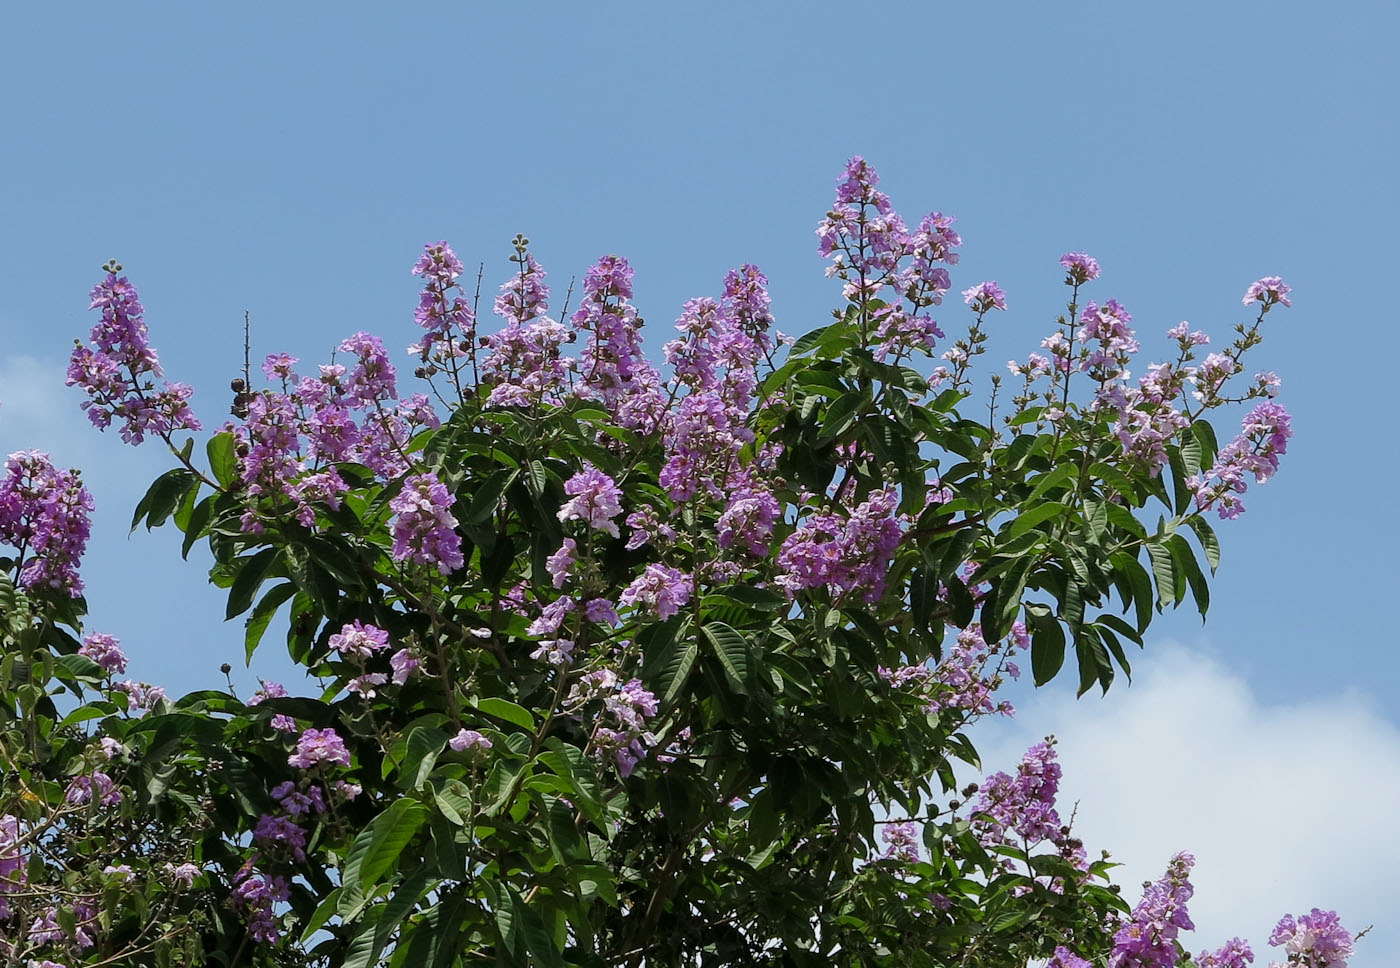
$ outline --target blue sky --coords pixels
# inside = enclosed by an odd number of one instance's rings
[[[165,461],[151,445],[136,452],[89,430],[61,374],[72,340],[91,326],[85,298],[105,258],[118,257],[141,289],[153,340],[171,377],[193,383],[207,424],[220,421],[241,359],[242,312],[252,311],[256,356],[283,349],[312,362],[361,328],[402,346],[415,339],[412,264],[423,243],[446,237],[469,264],[485,260],[488,293],[507,276],[510,237],[525,231],[560,295],[569,278],[609,251],[631,259],[654,344],[688,297],[715,293],[727,267],[752,260],[769,275],[780,328],[798,334],[821,322],[839,293],[823,276],[813,233],[843,161],[857,152],[875,163],[898,208],[913,219],[932,208],[956,215],[965,242],[955,289],[992,277],[1007,289],[1010,311],[996,318],[989,367],[1035,348],[1062,304],[1060,253],[1086,249],[1104,264],[1094,295],[1122,300],[1148,348],[1182,318],[1223,338],[1244,315],[1238,299],[1255,277],[1279,273],[1294,287],[1294,309],[1273,313],[1254,366],[1279,371],[1296,433],[1280,475],[1248,496],[1249,513],[1222,531],[1225,555],[1207,628],[1184,609],[1159,631],[1219,682],[1244,683],[1261,722],[1274,712],[1332,703],[1338,718],[1364,708],[1366,727],[1337,741],[1372,750],[1400,719],[1400,655],[1391,606],[1400,526],[1387,507],[1398,462],[1390,438],[1389,364],[1400,347],[1391,317],[1400,77],[1390,46],[1400,21],[1393,5],[1220,4],[775,4],[443,5],[414,9],[385,4],[22,4],[8,9],[0,56],[6,144],[0,154],[0,400],[0,448],[41,447],[85,468],[99,506],[87,567],[93,626],[118,634],[134,658],[133,672],[181,691],[215,684],[220,661],[240,662],[241,628],[218,624],[222,599],[195,565],[181,567],[174,531],[124,536],[132,505]],[[1338,791],[1321,786],[1326,764],[1283,763],[1296,797],[1339,812]],[[1355,965],[1380,965],[1398,943],[1379,932]],[[1337,885],[1363,907],[1365,894],[1339,858]],[[951,334],[962,320],[951,303],[943,317]],[[1077,716],[1108,715],[1088,697]],[[285,668],[270,654],[256,668]]]

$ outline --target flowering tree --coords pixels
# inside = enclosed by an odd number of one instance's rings
[[[587,270],[578,307],[552,318],[544,271],[520,236],[488,332],[447,242],[428,245],[412,272],[422,280],[412,395],[378,337],[358,332],[339,345],[338,362],[305,371],[288,355],[267,356],[265,389],[235,380],[234,417],[196,456],[189,387],[164,382],[135,289],[112,263],[92,295],[101,318],[68,372],[97,428],[117,423],[129,443],[161,438],[178,460],[138,505],[132,527],[175,523],[188,550],[206,541],[251,656],[280,615],[305,689],[267,682],[251,698],[211,689],[177,699],[124,676],[128,662],[113,636],[84,630],[79,563],[91,501],[77,476],[32,453],[13,455],[0,488],[0,539],[16,550],[2,562],[5,800],[0,806],[0,922],[10,965],[304,965],[778,966],[1240,966],[1254,957],[1242,941],[1190,958],[1182,946],[1192,858],[1182,853],[1133,908],[1057,812],[1054,743],[1033,747],[1015,770],[958,790],[954,762],[980,767],[968,728],[982,716],[1012,714],[995,690],[1026,661],[1037,685],[1070,667],[1081,692],[1113,683],[1157,611],[1192,600],[1204,616],[1219,548],[1208,514],[1237,517],[1247,485],[1273,475],[1291,434],[1273,374],[1241,377],[1267,312],[1290,303],[1282,280],[1262,278],[1243,297],[1254,316],[1220,352],[1185,323],[1167,332],[1168,360],[1129,374],[1140,345],[1122,304],[1087,298],[1101,268],[1083,252],[1061,258],[1070,298],[1051,335],[973,406],[971,366],[1007,297],[993,281],[964,290],[970,328],[950,345],[932,313],[949,292],[961,242],[951,218],[934,212],[910,229],[859,158],[848,163],[817,237],[845,301],[830,323],[792,341],[775,332],[764,274],[750,264],[728,273],[720,296],[686,302],[659,369],[644,355],[629,263],[609,255]],[[1280,921],[1281,964],[1342,966],[1353,939],[1328,912]],[[1239,432],[1219,446],[1212,411],[1250,404]]]

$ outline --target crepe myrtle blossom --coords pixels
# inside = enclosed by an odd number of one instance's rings
[[[19,558],[18,584],[31,592],[52,592],[75,598],[82,595],[83,585],[78,570],[90,533],[89,513],[94,508],[92,496],[83,485],[78,470],[57,470],[46,454],[35,451],[21,451],[8,455],[0,482],[0,542],[25,551]]]
[[[1248,943],[1235,937],[1214,951],[1203,951],[1196,957],[1195,968],[1247,968],[1254,961],[1254,954]]]
[[[166,439],[176,431],[201,429],[201,424],[187,404],[193,390],[183,383],[156,382],[163,374],[155,351],[149,344],[138,292],[125,276],[116,275],[122,268],[114,262],[107,263],[105,278],[92,290],[90,309],[100,309],[101,319],[90,331],[90,346],[78,342],[71,355],[65,383],[82,388],[89,398],[81,404],[94,426],[103,431],[116,419],[122,421],[121,435],[125,442],[139,446],[150,433]]]
[[[644,574],[633,580],[622,592],[619,599],[622,604],[632,606],[640,612],[650,610],[662,621],[674,615],[690,600],[692,577],[676,569],[657,563],[647,564]]]
[[[1005,311],[1006,307],[1005,298],[1005,293],[995,281],[985,281],[962,292],[964,302],[976,312],[984,313],[992,309]]]
[[[1263,312],[1267,312],[1274,304],[1281,304],[1286,307],[1291,307],[1291,302],[1288,297],[1292,289],[1278,276],[1262,277],[1249,286],[1242,300],[1242,304],[1247,307],[1256,302],[1263,303]]]
[[[1313,908],[1309,914],[1299,916],[1285,915],[1277,924],[1269,939],[1270,947],[1283,947],[1287,961],[1272,963],[1289,968],[1344,968],[1354,951],[1354,938],[1348,930],[1342,926],[1336,912]]]
[[[392,672],[392,682],[396,685],[404,685],[412,673],[418,669],[421,663],[411,652],[407,647],[395,653],[390,659],[390,664]]]
[[[201,873],[199,867],[192,863],[184,863],[177,865],[172,862],[166,862],[163,869],[174,881],[178,886],[187,889],[193,886],[194,881]]]
[[[1066,284],[1076,286],[1098,278],[1100,274],[1100,266],[1096,259],[1083,252],[1073,252],[1062,255],[1059,261],[1061,266],[1066,269],[1068,274]]]
[[[304,793],[291,781],[284,781],[273,788],[269,793],[289,816],[309,815],[313,811],[318,814],[326,812],[326,803],[321,788],[313,784],[308,785]]]
[[[1175,941],[1180,930],[1192,930],[1194,926],[1188,914],[1187,905],[1194,892],[1189,877],[1195,859],[1190,853],[1180,852],[1172,858],[1163,877],[1147,887],[1141,900],[1114,935],[1114,949],[1109,958],[1109,968],[1174,968],[1178,959]]]
[[[302,769],[309,769],[320,763],[337,764],[348,767],[350,763],[350,755],[342,739],[333,728],[321,729],[312,728],[303,732],[298,740],[296,750],[288,759],[289,765]]]
[[[621,492],[611,477],[603,473],[591,464],[585,462],[583,469],[571,477],[564,485],[565,491],[571,498],[559,510],[557,516],[560,521],[581,520],[591,529],[603,531],[614,537],[620,537],[618,527],[614,519],[622,513],[620,502]]]
[[[253,833],[254,843],[266,848],[288,852],[298,863],[306,859],[305,848],[307,841],[306,831],[289,818],[263,814],[256,823]]]
[[[377,694],[376,687],[385,684],[389,679],[384,673],[368,673],[350,679],[346,687],[349,692],[356,694],[365,699],[374,698]]]
[[[921,859],[918,843],[918,833],[914,822],[888,823],[882,832],[882,840],[887,844],[883,857],[907,863],[918,863]]]
[[[449,739],[448,744],[452,750],[459,752],[474,749],[486,750],[491,749],[493,745],[490,739],[477,731],[463,728],[456,734]]]
[[[65,799],[69,804],[82,805],[96,801],[105,807],[121,803],[123,799],[122,792],[108,775],[102,772],[93,772],[90,776],[84,775],[74,777],[67,788]]]
[[[1093,962],[1078,956],[1061,944],[1056,947],[1051,958],[1046,964],[1046,968],[1093,968]]]
[[[330,636],[328,643],[331,648],[344,655],[352,655],[367,658],[388,647],[388,632],[372,625],[366,625],[357,619],[343,626],[340,632]]]
[[[120,674],[126,671],[128,660],[115,637],[106,633],[94,632],[84,636],[82,644],[79,649],[79,653],[93,660],[106,671]]]
[[[461,568],[464,563],[461,547],[461,538],[454,530],[458,523],[449,510],[454,500],[445,486],[431,471],[407,477],[400,493],[390,501],[390,507],[395,517],[392,524],[393,541],[392,556],[395,561],[409,561],[436,567],[441,574],[447,575]]]
[[[242,878],[234,888],[232,895],[233,906],[242,913],[247,921],[250,935],[254,940],[269,944],[277,943],[281,936],[272,910],[275,903],[285,901],[291,896],[286,880],[279,876],[269,877],[249,872],[242,872]]]
[[[563,587],[576,562],[575,554],[577,546],[576,539],[565,537],[559,549],[554,553],[546,558],[546,568],[551,577],[554,588],[559,589]]]

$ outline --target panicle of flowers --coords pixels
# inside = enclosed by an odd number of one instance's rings
[[[455,340],[467,345],[475,341],[475,319],[474,312],[457,280],[463,271],[463,264],[446,241],[425,244],[423,254],[411,269],[412,275],[423,277],[424,285],[414,319],[426,332],[420,352],[425,363],[434,352],[434,346],[439,340],[449,347],[447,355],[451,356]]]
[[[342,739],[333,728],[319,729],[312,728],[304,731],[298,739],[295,752],[288,758],[288,764],[299,769],[309,769],[320,763],[345,766],[350,766],[350,755]]]
[[[527,406],[559,402],[559,396],[577,362],[561,353],[561,346],[576,339],[573,332],[547,315],[550,288],[543,281],[546,274],[543,268],[527,250],[528,240],[519,235],[515,241],[516,252],[511,258],[520,268],[503,286],[494,303],[494,312],[506,319],[506,325],[498,332],[481,340],[487,352],[481,363],[482,383],[492,388],[486,402],[488,407]]]
[[[991,845],[1010,842],[1013,833],[1026,843],[1037,843],[1044,840],[1059,841],[1062,822],[1055,808],[1055,800],[1062,771],[1056,760],[1052,739],[1032,746],[1022,757],[1014,777],[1003,772],[992,774],[982,782],[977,800],[972,808],[972,824],[984,844]]]
[[[101,319],[90,331],[90,347],[78,342],[70,358],[66,385],[82,387],[88,398],[81,405],[99,431],[109,426],[114,418],[122,421],[121,435],[126,442],[137,446],[151,433],[167,440],[174,431],[202,429],[187,402],[193,390],[183,383],[166,383],[154,349],[149,346],[139,295],[126,277],[116,275],[123,268],[113,261],[103,267],[106,277],[92,290],[90,309],[100,309]]]
[[[164,688],[146,683],[128,679],[113,683],[113,691],[123,693],[127,696],[129,710],[142,712],[154,709],[158,703],[167,697]]]
[[[95,632],[85,635],[78,653],[91,659],[108,672],[122,674],[126,672],[128,661],[116,638],[110,634]]]
[[[954,644],[945,657],[932,669],[931,680],[935,687],[930,693],[929,712],[936,714],[946,710],[953,710],[972,715],[980,715],[994,712],[1008,717],[1014,715],[1014,708],[1009,701],[995,701],[992,696],[1006,678],[1019,679],[1020,669],[1009,657],[1017,650],[1029,648],[1029,639],[1023,622],[1013,624],[1010,641],[1003,643],[987,643],[982,635],[980,624],[976,623],[958,631]]]
[[[246,918],[250,935],[254,940],[269,944],[276,944],[281,938],[277,920],[273,913],[274,904],[285,901],[290,897],[290,890],[285,880],[279,876],[270,877],[245,871],[234,888],[231,897],[231,904]]]
[[[725,507],[716,524],[717,543],[721,549],[737,548],[759,556],[766,556],[771,549],[771,541],[775,526],[782,515],[782,509],[776,497],[766,487],[746,486],[735,491]]]
[[[1262,303],[1261,315],[1278,303],[1291,308],[1290,294],[1291,288],[1279,276],[1271,276],[1258,279],[1248,287],[1241,304],[1248,307],[1257,302]]]
[[[577,713],[590,702],[602,700],[602,713],[593,731],[592,746],[598,756],[613,759],[621,776],[629,777],[645,754],[646,742],[651,739],[646,733],[646,724],[657,715],[659,705],[656,697],[636,678],[623,682],[612,669],[604,668],[585,674],[576,682],[565,702],[565,707]]]
[[[1214,951],[1201,952],[1195,960],[1195,968],[1247,968],[1254,961],[1254,954],[1248,943],[1235,937]]]
[[[1089,372],[1100,383],[1126,377],[1126,370],[1133,354],[1138,353],[1140,346],[1129,324],[1132,318],[1125,308],[1114,299],[1110,299],[1102,307],[1091,301],[1084,307],[1080,319],[1080,335],[1085,344],[1085,356],[1079,367]]]
[[[882,832],[882,838],[886,845],[884,857],[907,863],[918,863],[921,858],[917,828],[913,822],[887,823]]]
[[[1096,259],[1083,252],[1072,252],[1062,255],[1059,261],[1061,266],[1067,270],[1066,285],[1078,286],[1098,278],[1100,274],[1100,266]]]
[[[1194,928],[1186,907],[1194,892],[1189,877],[1195,859],[1190,853],[1182,852],[1173,856],[1163,877],[1147,886],[1142,899],[1134,908],[1131,915],[1114,934],[1114,948],[1109,960],[1109,968],[1174,968],[1179,957],[1177,938],[1180,931]]]
[[[674,615],[691,599],[692,576],[660,563],[647,564],[644,573],[632,581],[621,593],[619,600],[622,604],[634,607],[639,613],[650,612],[660,619],[664,620]]]
[[[23,891],[28,882],[27,859],[22,847],[26,835],[20,818],[10,814],[0,815],[0,920],[7,920],[12,914],[8,900],[3,896]]]
[[[621,492],[613,479],[586,461],[582,470],[570,477],[564,484],[565,492],[570,498],[558,511],[557,516],[560,521],[581,520],[590,529],[602,531],[614,537],[621,536],[615,519],[623,512],[620,502]]]
[[[728,272],[724,281],[721,309],[724,316],[737,331],[748,337],[761,354],[767,355],[776,347],[769,331],[774,321],[771,309],[771,298],[767,290],[768,279],[755,264],[745,264]]]
[[[1270,946],[1284,948],[1285,961],[1272,963],[1270,968],[1344,968],[1354,952],[1354,936],[1341,924],[1337,912],[1313,908],[1309,914],[1297,916],[1285,915],[1277,924],[1269,939]]]
[[[17,562],[18,583],[27,590],[52,592],[76,598],[82,594],[83,586],[78,570],[90,533],[89,513],[93,508],[92,496],[83,485],[78,470],[57,470],[46,454],[35,451],[20,451],[8,456],[0,483],[0,541],[20,550]]]
[[[838,179],[836,201],[817,229],[819,254],[831,261],[826,274],[844,280],[844,297],[863,307],[888,285],[894,291],[873,316],[876,326],[869,343],[879,359],[902,358],[916,351],[928,353],[943,334],[934,320],[920,311],[940,303],[952,283],[945,266],[957,263],[961,238],[952,229],[953,218],[934,212],[925,217],[911,233],[884,193],[876,189],[879,178],[871,165],[858,156],[851,159]]]
[[[580,398],[599,401],[624,427],[651,432],[659,426],[664,409],[664,401],[660,394],[660,376],[643,354],[639,333],[642,323],[635,307],[630,302],[634,272],[626,260],[618,256],[606,256],[595,263],[584,276],[584,299],[570,321],[576,331],[588,334],[579,365],[581,381],[573,390]]]
[[[1244,417],[1239,434],[1221,449],[1210,469],[1187,479],[1186,484],[1194,496],[1198,509],[1205,510],[1215,505],[1220,519],[1234,519],[1246,509],[1240,496],[1248,489],[1247,477],[1253,475],[1255,483],[1264,484],[1278,469],[1281,456],[1286,453],[1288,441],[1292,435],[1290,416],[1282,406],[1271,401],[1260,403]]]
[[[461,538],[455,530],[458,522],[449,510],[453,502],[452,496],[445,485],[431,471],[407,477],[399,494],[391,500],[393,545],[391,554],[395,561],[409,561],[434,567],[445,576],[461,568],[464,562],[461,547]]]
[[[328,642],[330,647],[343,655],[351,655],[367,658],[388,647],[389,633],[373,625],[366,625],[357,619],[350,623],[343,625],[341,631],[330,636]]]
[[[306,831],[290,818],[265,814],[259,817],[253,832],[253,842],[263,848],[288,854],[295,860],[299,862],[306,860],[305,848],[307,841]]]
[[[493,745],[492,741],[478,731],[463,728],[456,734],[449,739],[448,744],[454,751],[461,752],[469,750],[490,750]]]
[[[791,596],[800,590],[824,586],[834,595],[860,590],[862,602],[874,602],[883,595],[890,560],[903,533],[897,513],[899,498],[895,490],[887,488],[871,495],[846,515],[833,512],[813,514],[784,541],[777,557],[779,573],[774,582]]]

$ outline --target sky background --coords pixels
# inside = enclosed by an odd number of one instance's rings
[[[864,154],[910,223],[932,208],[955,215],[965,243],[954,290],[993,277],[1008,291],[983,374],[1036,348],[1063,304],[1061,252],[1085,249],[1104,265],[1090,298],[1118,297],[1132,313],[1146,354],[1169,352],[1161,333],[1183,318],[1226,342],[1249,282],[1276,273],[1293,285],[1294,308],[1271,313],[1252,368],[1277,370],[1296,433],[1280,475],[1247,496],[1248,514],[1220,530],[1225,552],[1205,629],[1190,608],[1160,621],[1131,687],[1074,702],[1069,678],[1024,699],[1017,721],[984,734],[989,765],[1009,765],[1035,737],[1055,731],[1086,842],[1114,849],[1130,894],[1182,847],[1198,853],[1197,950],[1243,933],[1261,949],[1278,914],[1333,905],[1353,928],[1378,923],[1352,965],[1375,968],[1400,960],[1393,896],[1400,800],[1400,654],[1393,614],[1397,538],[1390,368],[1400,348],[1393,319],[1399,69],[1391,48],[1400,8],[1380,3],[1038,4],[437,4],[11,4],[0,32],[0,335],[0,449],[40,448],[84,470],[98,508],[86,567],[92,627],[117,634],[133,658],[132,672],[178,693],[220,684],[219,663],[234,662],[241,689],[287,668],[271,635],[251,672],[241,668],[241,623],[219,624],[224,594],[206,584],[203,551],[182,566],[174,529],[126,536],[132,507],[169,458],[90,429],[62,375],[73,340],[92,326],[86,298],[105,259],[118,257],[141,290],[151,337],[171,378],[192,383],[206,426],[222,422],[241,361],[243,311],[252,312],[255,360],[278,350],[318,363],[342,337],[367,329],[399,347],[416,339],[414,262],[424,243],[446,238],[470,266],[485,261],[487,298],[508,275],[511,236],[526,232],[557,293],[601,254],[625,254],[637,270],[637,300],[657,346],[687,297],[716,294],[728,267],[754,261],[769,275],[779,328],[797,335],[823,322],[840,293],[823,275],[813,233],[846,158]],[[965,322],[955,298],[940,317],[951,337]]]

